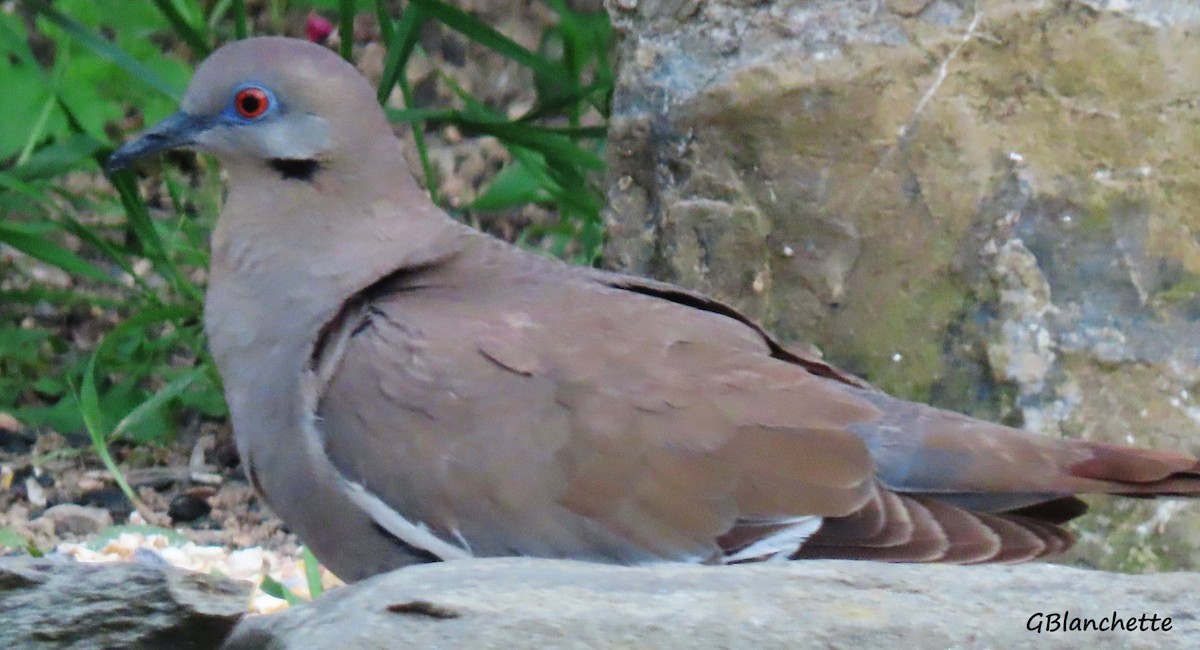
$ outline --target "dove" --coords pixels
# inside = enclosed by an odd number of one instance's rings
[[[456,221],[432,203],[414,179],[370,83],[331,50],[305,41],[262,36],[223,45],[198,67],[178,111],[117,150],[109,161],[110,173],[157,152],[182,147],[214,155],[228,173],[228,193],[213,234],[204,318],[209,344],[221,375],[244,470],[261,498],[338,577],[352,581],[415,563],[495,556],[529,556],[617,563],[687,562],[713,564],[816,558],[955,563],[1020,562],[1059,553],[1073,542],[1062,524],[1086,511],[1079,494],[1104,493],[1140,497],[1200,495],[1200,464],[1192,455],[1041,436],[889,396],[813,355],[787,348],[752,320],[721,301],[670,284],[566,263],[515,247]]]

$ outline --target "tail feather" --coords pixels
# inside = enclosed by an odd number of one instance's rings
[[[914,523],[901,495],[877,488],[873,498],[853,514],[845,517],[827,519],[817,534],[810,540],[810,544],[820,545],[822,539],[854,539],[857,546],[868,547],[893,547],[907,542],[912,538]]]
[[[1086,512],[1088,506],[1074,495],[1091,493],[1143,497],[1200,497],[1200,460],[1188,454],[1042,436],[858,389],[846,388],[878,406],[880,418],[848,426],[866,445],[874,463],[878,482],[875,498],[848,517],[829,517],[792,557],[863,559],[905,562],[1006,563],[1021,562],[1061,553],[1071,547],[1074,538],[1060,526]]]
[[[1057,525],[1063,524],[1086,513],[1089,506],[1079,498],[1072,496],[1045,501],[1021,508],[1008,511],[1007,514],[1023,517]]]
[[[975,514],[1001,538],[1001,547],[998,553],[985,562],[990,563],[1017,563],[1029,561],[1046,555],[1049,546],[1043,541],[1041,531],[1033,529],[1007,517],[980,513]]]
[[[882,394],[857,391],[858,395],[876,404],[882,415],[874,421],[855,424],[848,427],[867,444],[882,484],[899,493],[929,495],[974,510],[1004,512],[1059,498],[1086,493],[1103,493],[1136,496],[1200,496],[1200,460],[1185,453],[1134,448],[1089,441],[1057,439],[978,420],[963,415],[897,399]]]
[[[969,564],[989,562],[1001,552],[1004,541],[1000,534],[974,513],[933,500],[927,499],[922,502],[935,516],[947,535],[949,543],[946,553],[938,560],[947,563]]]
[[[855,537],[851,527],[839,527],[840,520],[831,519],[791,557],[795,559],[854,559],[899,562],[937,562],[966,564],[1023,562],[1063,552],[1072,545],[1072,535],[1053,523],[1015,514],[992,514],[971,512],[933,499],[891,495],[884,492],[881,501],[896,497],[911,523],[907,536],[899,539],[867,538]]]
[[[888,534],[862,538],[847,535],[848,529],[838,529],[838,520],[830,520],[792,555],[792,559],[811,558],[838,559],[863,559],[898,562],[931,562],[940,560],[950,550],[950,539],[934,512],[916,500],[885,492],[880,492],[880,501],[891,504],[884,508],[896,508],[903,513],[904,526],[892,526]],[[902,534],[895,534],[902,528]]]
[[[1138,484],[1151,489],[1159,489],[1160,483],[1165,487],[1167,483],[1186,494],[1200,494],[1200,465],[1194,457],[1174,452],[1136,448],[1086,441],[1068,441],[1064,444],[1089,450],[1090,457],[1071,466],[1070,471],[1072,476],[1111,482]]]

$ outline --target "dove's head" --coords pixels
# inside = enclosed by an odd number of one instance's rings
[[[371,85],[353,67],[327,48],[302,40],[266,37],[235,41],[214,51],[198,68],[181,103],[180,110],[117,150],[109,160],[108,171],[114,172],[149,154],[176,148],[188,148],[214,154],[226,164],[264,169],[285,179],[306,180],[328,166],[353,166],[370,150],[386,147],[398,148]]]

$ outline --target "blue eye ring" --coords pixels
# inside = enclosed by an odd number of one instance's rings
[[[277,103],[273,94],[264,87],[254,84],[245,84],[235,88],[232,100],[224,113],[229,117],[244,122],[249,122],[257,120],[274,111],[277,107]]]

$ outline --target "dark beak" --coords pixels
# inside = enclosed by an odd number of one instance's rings
[[[116,150],[109,158],[105,168],[106,173],[110,176],[129,166],[138,159],[160,152],[176,148],[185,147],[195,144],[198,135],[212,126],[212,118],[196,116],[180,111],[169,116],[136,139],[125,144]]]

